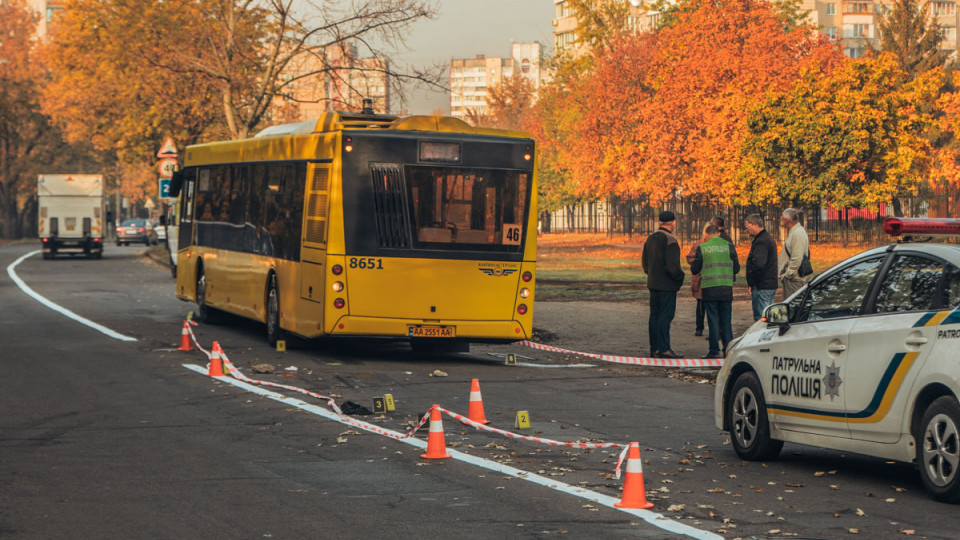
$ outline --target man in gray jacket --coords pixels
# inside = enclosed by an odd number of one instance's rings
[[[809,251],[808,237],[805,230],[800,224],[800,214],[796,209],[788,208],[782,212],[781,223],[787,231],[787,236],[784,242],[778,258],[778,267],[779,279],[783,288],[784,301],[805,285],[806,281],[798,272],[804,257]]]

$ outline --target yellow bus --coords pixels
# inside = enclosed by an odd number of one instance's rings
[[[274,126],[249,139],[189,146],[171,190],[180,202],[176,297],[196,304],[200,320],[210,322],[224,312],[263,322],[271,346],[288,333],[310,339],[326,336],[370,336],[409,339],[415,348],[464,351],[470,342],[510,342],[529,338],[532,332],[536,250],[536,174],[534,141],[524,133],[472,127],[456,118],[330,112],[316,121]]]

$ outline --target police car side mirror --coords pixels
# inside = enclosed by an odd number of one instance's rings
[[[766,308],[763,313],[762,318],[767,324],[775,326],[785,326],[789,325],[789,304],[781,303],[771,305]]]

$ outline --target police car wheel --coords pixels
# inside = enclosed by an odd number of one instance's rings
[[[778,455],[783,445],[782,441],[771,439],[765,401],[760,383],[755,373],[747,372],[740,375],[734,383],[727,405],[727,422],[732,444],[738,456],[745,460],[758,461],[773,459]]]
[[[925,487],[935,500],[946,502],[960,502],[960,405],[951,395],[937,398],[924,412],[918,441],[917,458],[921,473],[921,477]]]

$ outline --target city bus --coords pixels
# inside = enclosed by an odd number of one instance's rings
[[[519,132],[473,127],[459,119],[435,116],[399,116],[365,113],[328,112],[318,120],[270,127],[249,139],[188,146],[183,167],[174,177],[171,191],[179,200],[176,296],[196,305],[199,320],[211,323],[225,312],[264,323],[270,345],[290,334],[309,339],[331,336],[399,338],[425,350],[465,351],[471,342],[514,342],[532,336],[536,249],[536,165],[534,140]]]

